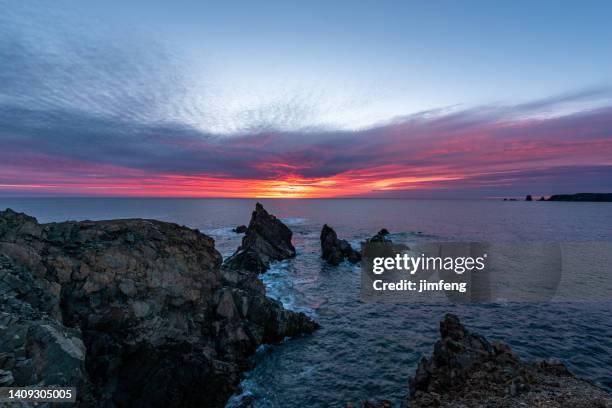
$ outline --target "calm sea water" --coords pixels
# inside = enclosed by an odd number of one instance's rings
[[[407,243],[428,240],[472,240],[513,242],[536,241],[612,241],[612,203],[568,203],[437,200],[341,200],[261,200],[265,207],[280,218],[293,230],[298,257],[276,264],[263,277],[269,295],[282,301],[286,307],[306,312],[322,324],[322,328],[313,335],[262,348],[255,357],[257,367],[245,375],[242,395],[234,398],[230,404],[246,396],[254,397],[254,407],[344,407],[347,402],[367,398],[385,398],[398,401],[407,393],[407,380],[422,355],[429,355],[438,336],[438,322],[446,312],[456,313],[470,327],[491,339],[505,340],[525,359],[560,358],[576,373],[612,390],[612,304],[538,304],[432,305],[364,303],[359,300],[359,268],[346,264],[331,268],[320,261],[319,233],[323,223],[331,224],[340,236],[356,244],[384,227],[390,230],[394,241]],[[8,207],[36,216],[40,222],[140,217],[174,222],[196,228],[215,238],[217,248],[225,257],[235,250],[242,236],[230,232],[233,226],[248,223],[255,200],[167,199],[0,199],[0,209]]]

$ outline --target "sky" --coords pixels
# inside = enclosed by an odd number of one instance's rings
[[[520,1],[267,1],[263,2],[151,1],[0,1],[0,196],[318,197],[492,198],[612,190],[612,2]]]

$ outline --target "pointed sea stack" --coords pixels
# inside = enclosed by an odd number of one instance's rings
[[[279,261],[290,258],[295,257],[296,253],[295,249],[291,242],[292,234],[291,230],[284,224],[274,216],[268,213],[264,208],[262,204],[257,203],[244,237],[240,246],[234,254],[226,260],[224,265],[228,268],[233,269],[241,269],[261,273],[269,269],[270,262],[275,261]]]
[[[358,263],[361,259],[361,254],[357,251],[355,251],[347,241],[338,239],[336,233],[332,228],[325,224],[322,229],[320,236],[322,254],[322,258],[328,263],[332,265],[338,265],[346,259],[352,263]]]

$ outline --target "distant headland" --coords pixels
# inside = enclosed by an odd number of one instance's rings
[[[612,193],[577,193],[575,194],[558,194],[552,195],[547,199],[543,196],[536,201],[551,201],[574,202],[612,202]],[[527,195],[524,201],[535,201],[531,195]],[[518,201],[517,199],[513,198],[504,198],[503,201]]]
[[[571,194],[553,195],[546,201],[572,201],[595,202],[612,202],[612,193],[580,193],[576,194]]]

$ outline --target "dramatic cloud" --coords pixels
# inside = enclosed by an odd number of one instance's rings
[[[3,142],[0,165],[0,186],[4,191],[49,194],[172,195],[185,196],[306,196],[311,197],[369,195],[395,196],[412,191],[447,192],[466,196],[529,192],[543,194],[581,190],[588,185],[590,189],[610,190],[612,177],[612,107],[545,118],[516,118],[523,114],[523,108],[511,109],[507,107],[475,109],[449,114],[416,114],[391,123],[353,132],[337,131],[266,132],[228,137],[217,137],[183,125],[171,123],[152,125],[101,119],[72,111],[32,111],[3,106],[0,110],[0,136]]]
[[[78,32],[61,30],[40,16],[28,20],[10,13],[0,19],[0,194],[67,195],[220,196],[232,197],[435,196],[474,197],[612,190],[612,92],[603,86],[517,105],[494,105],[466,108],[456,107],[418,113],[351,131],[323,125],[315,118],[324,106],[316,95],[296,95],[229,114],[223,98],[215,96],[215,87],[202,80],[180,52],[139,37],[114,41],[86,29],[87,20]],[[146,46],[133,44],[129,41],[145,41]],[[54,20],[68,17],[53,14]]]

